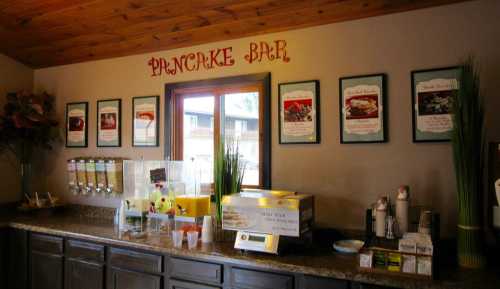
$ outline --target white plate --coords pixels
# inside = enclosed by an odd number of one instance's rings
[[[358,253],[360,249],[364,246],[364,242],[359,240],[342,240],[335,242],[333,245],[334,249],[340,252],[345,253],[349,253],[353,254],[354,253]]]

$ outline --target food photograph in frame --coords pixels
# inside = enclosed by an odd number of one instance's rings
[[[449,141],[451,138],[451,134],[453,127],[452,116],[451,112],[453,95],[458,92],[460,75],[461,71],[460,67],[450,67],[437,69],[413,71],[411,74],[412,84],[412,110],[413,142],[436,142]]]
[[[386,109],[386,74],[374,74],[370,75],[343,77],[339,79],[339,98],[340,120],[340,142],[344,144],[349,143],[370,143],[387,142]]]
[[[279,84],[279,144],[311,144],[320,142],[320,114],[319,110],[320,100],[319,80],[285,83]]]
[[[101,100],[97,102],[97,147],[121,147],[121,99],[112,99],[110,100]]]
[[[70,148],[87,147],[88,145],[88,102],[79,102],[75,103],[67,103],[66,108],[66,147]]]
[[[155,147],[159,145],[159,96],[141,96],[133,98],[133,123],[132,142],[134,147]]]

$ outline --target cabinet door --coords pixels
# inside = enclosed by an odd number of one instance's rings
[[[63,257],[58,255],[52,255],[34,251],[31,254],[31,289],[63,289]]]
[[[28,232],[21,230],[13,229],[8,231],[8,236],[7,245],[8,251],[6,255],[7,259],[9,265],[7,269],[7,288],[12,289],[24,289],[29,288],[28,283]]]
[[[188,282],[180,281],[171,279],[169,282],[168,289],[220,289],[220,287],[216,287],[205,285]]]
[[[65,289],[104,289],[104,269],[103,265],[90,263],[82,261],[67,259],[65,262]]]
[[[161,289],[161,277],[147,274],[134,272],[115,268],[110,268],[108,272],[107,283],[107,289]]]

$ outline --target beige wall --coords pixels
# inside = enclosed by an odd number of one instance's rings
[[[65,103],[75,101],[90,101],[89,149],[58,149],[47,166],[47,185],[50,190],[61,192],[65,190],[65,159],[78,156],[121,156],[130,158],[163,159],[163,134],[160,147],[152,149],[131,148],[131,100],[133,96],[158,94],[164,97],[164,83],[211,78],[268,71],[272,73],[272,177],[273,187],[300,191],[315,194],[317,202],[317,219],[320,224],[344,228],[363,228],[364,210],[381,195],[392,193],[402,184],[410,184],[413,204],[432,205],[442,213],[443,226],[446,236],[453,233],[456,220],[455,189],[450,144],[412,144],[410,76],[411,70],[455,65],[470,53],[476,54],[482,66],[484,90],[488,98],[488,125],[490,129],[489,139],[500,139],[500,116],[492,110],[500,105],[500,98],[496,93],[500,88],[498,79],[500,69],[500,1],[474,1],[460,4],[292,31],[149,54],[35,70],[35,86],[37,90],[45,89],[58,96],[57,108],[63,122]],[[339,144],[338,77],[374,73],[388,73],[389,142],[385,144]],[[319,78],[321,87],[321,145],[279,145],[277,127],[277,83]],[[146,61],[153,56],[172,57],[183,53],[200,51],[232,45],[236,66],[208,71],[152,78]],[[118,149],[96,149],[95,130],[96,99],[123,98],[124,127],[123,146]],[[291,63],[269,62],[248,64],[242,60],[250,41],[286,39]],[[89,199],[67,196],[71,201],[92,204],[116,205],[116,200]]]
[[[21,90],[32,91],[33,87],[33,83],[34,71],[30,68],[0,53],[0,109],[3,114],[3,107],[5,103],[5,97],[7,93],[19,91]],[[0,203],[17,201],[21,199],[20,188],[20,177],[18,171],[18,165],[14,157],[9,154],[1,154],[0,159]]]

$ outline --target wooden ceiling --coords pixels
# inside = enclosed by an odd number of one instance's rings
[[[122,56],[195,45],[205,43],[349,20],[464,1],[462,0],[1,0],[0,5],[0,52],[20,61],[34,68],[38,68]]]

